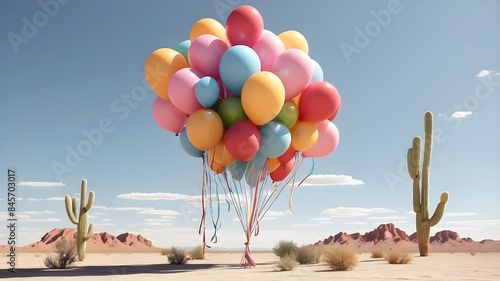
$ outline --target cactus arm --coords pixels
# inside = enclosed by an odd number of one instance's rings
[[[83,241],[86,241],[92,236],[93,232],[93,224],[91,223],[88,228],[87,233],[83,238]]]
[[[76,219],[77,215],[77,199],[74,195],[72,198],[72,211]]]
[[[420,184],[418,180],[413,180],[413,210],[415,213],[419,213],[421,209],[420,200]]]
[[[421,208],[423,212],[423,218],[428,220],[429,216],[429,208],[428,210],[429,195],[428,190],[429,186],[429,182],[430,164],[432,151],[433,133],[433,116],[431,112],[426,112],[425,115],[425,126],[424,124],[425,132],[424,157],[422,168],[422,176],[421,199]]]
[[[421,141],[420,137],[415,137],[413,140],[412,147],[408,149],[407,154],[407,160],[408,172],[410,176],[413,180],[413,209],[415,213],[419,213],[421,209],[420,186],[420,173],[419,169],[420,161]]]
[[[66,195],[65,198],[65,207],[68,217],[73,224],[78,225],[78,220],[77,220],[73,211],[75,210],[75,205],[73,204],[75,200],[71,201],[71,199],[69,195]],[[76,199],[75,197],[74,199]]]
[[[90,210],[93,204],[95,197],[95,193],[92,191],[90,191],[88,201],[85,207],[84,206],[84,211],[86,212]]]
[[[447,192],[443,192],[441,195],[440,202],[437,206],[435,211],[431,218],[429,219],[429,223],[430,227],[432,227],[436,225],[441,219],[444,213],[445,205],[447,203],[448,199],[448,194]]]

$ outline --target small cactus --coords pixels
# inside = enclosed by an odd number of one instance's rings
[[[92,236],[93,230],[93,224],[90,224],[87,229],[88,216],[88,212],[92,206],[95,196],[94,192],[90,190],[88,201],[86,204],[87,181],[84,178],[81,183],[81,190],[80,211],[77,215],[77,199],[74,195],[72,198],[68,195],[65,196],[65,205],[67,214],[70,220],[73,224],[77,225],[77,249],[79,261],[83,261],[85,259],[86,241]],[[78,221],[76,218],[78,215]]]
[[[413,180],[413,209],[416,214],[416,221],[417,239],[420,256],[428,256],[429,250],[430,227],[435,226],[441,219],[443,215],[446,202],[448,201],[448,193],[444,191],[441,195],[440,202],[437,206],[435,212],[429,220],[429,196],[428,192],[429,184],[430,161],[432,149],[433,123],[433,116],[431,112],[425,112],[425,133],[424,156],[422,170],[420,170],[421,142],[421,138],[417,136],[413,140],[412,147],[408,149],[407,157],[408,171],[410,176]]]

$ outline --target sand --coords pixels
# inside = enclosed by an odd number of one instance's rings
[[[61,270],[49,269],[44,266],[43,261],[46,254],[40,253],[19,253],[16,260],[17,266],[16,273],[9,273],[5,262],[7,258],[4,253],[0,278],[9,278],[9,280],[26,280],[27,278],[39,280],[156,280],[164,279],[173,280],[280,280],[368,280],[500,280],[500,253],[433,253],[427,257],[419,257],[417,253],[412,254],[414,258],[410,264],[394,265],[389,264],[383,259],[377,259],[371,258],[369,253],[363,253],[359,255],[360,264],[352,271],[331,271],[325,263],[310,265],[300,265],[291,271],[277,271],[275,266],[278,259],[274,254],[267,252],[257,252],[252,255],[258,267],[248,269],[240,268],[239,263],[242,256],[242,252],[212,252],[206,254],[206,260],[193,260],[184,265],[169,265],[166,256],[155,253],[88,253],[85,261],[76,263],[73,268]]]

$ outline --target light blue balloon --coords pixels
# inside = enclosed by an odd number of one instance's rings
[[[179,138],[180,140],[181,145],[185,151],[185,152],[194,157],[199,158],[203,156],[204,152],[204,151],[198,149],[192,144],[188,138],[186,130],[186,127],[184,127],[180,134]]]
[[[236,96],[240,96],[244,84],[251,75],[260,71],[261,69],[260,59],[254,50],[247,46],[243,45],[237,45],[228,49],[221,58],[219,65],[219,71],[222,82],[231,93]]]
[[[188,61],[188,50],[191,44],[190,40],[188,39],[189,40],[185,40],[180,43],[179,44],[176,48],[175,50],[182,54],[184,58]]]
[[[274,158],[282,155],[289,147],[291,143],[291,134],[288,128],[283,123],[275,121],[271,121],[260,128],[259,132],[261,137],[261,141],[260,146],[258,153],[268,158]]]
[[[267,176],[268,172],[267,173],[267,168],[264,167],[267,159],[266,157],[258,153],[248,162],[248,166],[245,173],[245,179],[247,184],[251,187],[255,187],[257,184],[259,180],[259,173],[261,176],[260,178],[261,180]]]
[[[313,59],[311,59],[311,61],[313,65],[313,74],[310,83],[323,81],[324,77],[324,74],[322,68],[318,62]]]
[[[203,107],[208,108],[212,107],[217,101],[219,96],[220,88],[218,82],[213,78],[209,76],[205,76],[200,79],[197,83],[195,87],[195,95],[198,101]]]
[[[231,175],[235,180],[240,181],[243,177],[247,168],[247,163],[240,161],[236,160],[238,161],[234,161],[230,166],[226,167],[226,171],[227,169]]]

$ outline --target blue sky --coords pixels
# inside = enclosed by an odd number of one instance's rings
[[[250,4],[262,13],[265,28],[277,34],[287,30],[298,30],[307,38],[310,56],[322,66],[325,80],[336,86],[342,98],[342,108],[335,121],[340,133],[340,144],[332,154],[315,160],[314,176],[321,184],[308,184],[295,189],[292,213],[288,211],[288,192],[284,192],[262,222],[260,235],[252,239],[252,247],[271,247],[281,239],[294,240],[300,244],[316,242],[340,231],[365,233],[382,223],[392,222],[409,234],[415,231],[411,183],[406,171],[406,151],[415,135],[423,136],[423,117],[426,110],[434,113],[436,134],[431,164],[430,209],[432,213],[443,190],[451,193],[444,217],[431,233],[444,229],[455,230],[463,237],[500,239],[500,89],[500,2],[496,1],[286,1],[75,1],[60,0],[22,1],[0,1],[0,62],[0,165],[4,186],[0,196],[0,219],[7,223],[7,169],[16,170],[18,185],[17,190],[18,244],[23,245],[35,241],[52,228],[74,227],[65,214],[63,196],[80,193],[80,180],[85,177],[97,197],[90,212],[95,232],[109,232],[116,235],[126,231],[144,235],[160,247],[201,245],[201,237],[197,231],[200,217],[201,159],[191,157],[182,150],[178,137],[160,128],[152,118],[151,107],[156,96],[144,82],[144,65],[148,56],[157,48],[174,48],[189,37],[191,26],[200,18],[212,18],[224,24],[229,12],[238,5]],[[234,212],[226,212],[224,202],[216,248],[243,248],[244,234]],[[79,161],[67,162],[67,155],[102,125],[108,130]],[[309,172],[311,161],[306,159],[298,173],[302,177]],[[57,173],[53,167],[56,162],[69,167],[64,173]],[[0,244],[7,243],[7,232],[2,227]],[[152,199],[147,193],[161,193]],[[207,235],[214,231],[208,223]]]

